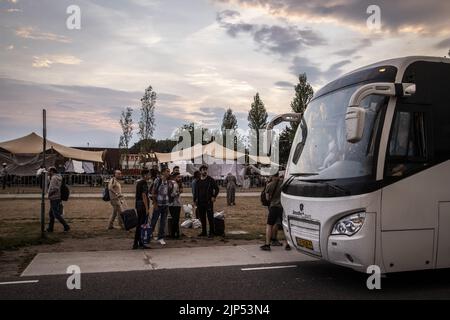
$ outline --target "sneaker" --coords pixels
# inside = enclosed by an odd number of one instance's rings
[[[281,241],[276,240],[272,240],[271,245],[272,246],[274,246],[279,247],[284,245],[280,242]]]
[[[159,243],[164,246],[165,244],[166,246],[166,241],[165,243],[164,239],[159,239]]]
[[[285,249],[286,251],[290,251],[291,249],[290,245],[288,244],[286,244]]]
[[[261,246],[260,249],[264,251],[271,251],[271,249],[270,245],[264,244],[266,245]]]

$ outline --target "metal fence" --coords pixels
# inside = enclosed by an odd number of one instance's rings
[[[85,187],[103,187],[111,179],[112,175],[90,174],[62,174],[63,179],[68,186]],[[0,181],[0,189],[4,186],[7,188],[40,188],[42,184],[42,177],[32,176],[16,176],[8,175],[4,181]],[[251,175],[249,176],[244,176],[241,180],[239,184],[240,187],[249,188],[259,188],[264,186],[267,178],[255,175]],[[140,176],[132,176],[123,176],[123,184],[128,185],[134,185],[136,181],[140,179]],[[187,188],[191,187],[193,177],[189,176],[183,176],[183,186]],[[224,186],[224,177],[216,180],[220,188]]]

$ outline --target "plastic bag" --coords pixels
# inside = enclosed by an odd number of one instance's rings
[[[192,228],[193,224],[193,221],[190,219],[185,220],[181,225],[181,228]]]
[[[151,226],[148,222],[148,218],[146,222],[146,223],[141,226],[141,240],[142,244],[146,245],[150,244],[151,240],[152,233],[151,230]]]
[[[192,222],[192,227],[195,229],[201,228],[202,226],[201,221],[198,219],[194,219]]]
[[[222,212],[217,212],[214,214],[214,218],[217,219],[223,220],[225,219],[224,212],[225,211],[220,211]]]
[[[185,213],[186,214],[192,214],[192,212],[193,208],[191,204],[187,204],[189,205],[183,205],[183,210]]]

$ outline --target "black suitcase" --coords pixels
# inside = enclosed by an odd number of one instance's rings
[[[215,235],[220,236],[225,236],[225,221],[222,219],[214,218],[214,227]]]
[[[138,217],[137,213],[135,209],[127,209],[121,213],[121,215],[125,228],[127,231],[132,229],[135,228],[138,224]]]

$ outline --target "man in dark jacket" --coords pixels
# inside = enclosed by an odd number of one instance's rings
[[[195,186],[194,199],[195,204],[198,209],[198,213],[202,224],[202,231],[199,236],[203,237],[208,235],[211,239],[215,234],[214,225],[214,208],[213,210],[214,203],[219,193],[219,189],[216,182],[212,177],[208,176],[208,167],[204,165],[200,167],[201,176],[196,182]],[[206,218],[208,218],[209,226],[209,234],[207,233]]]

